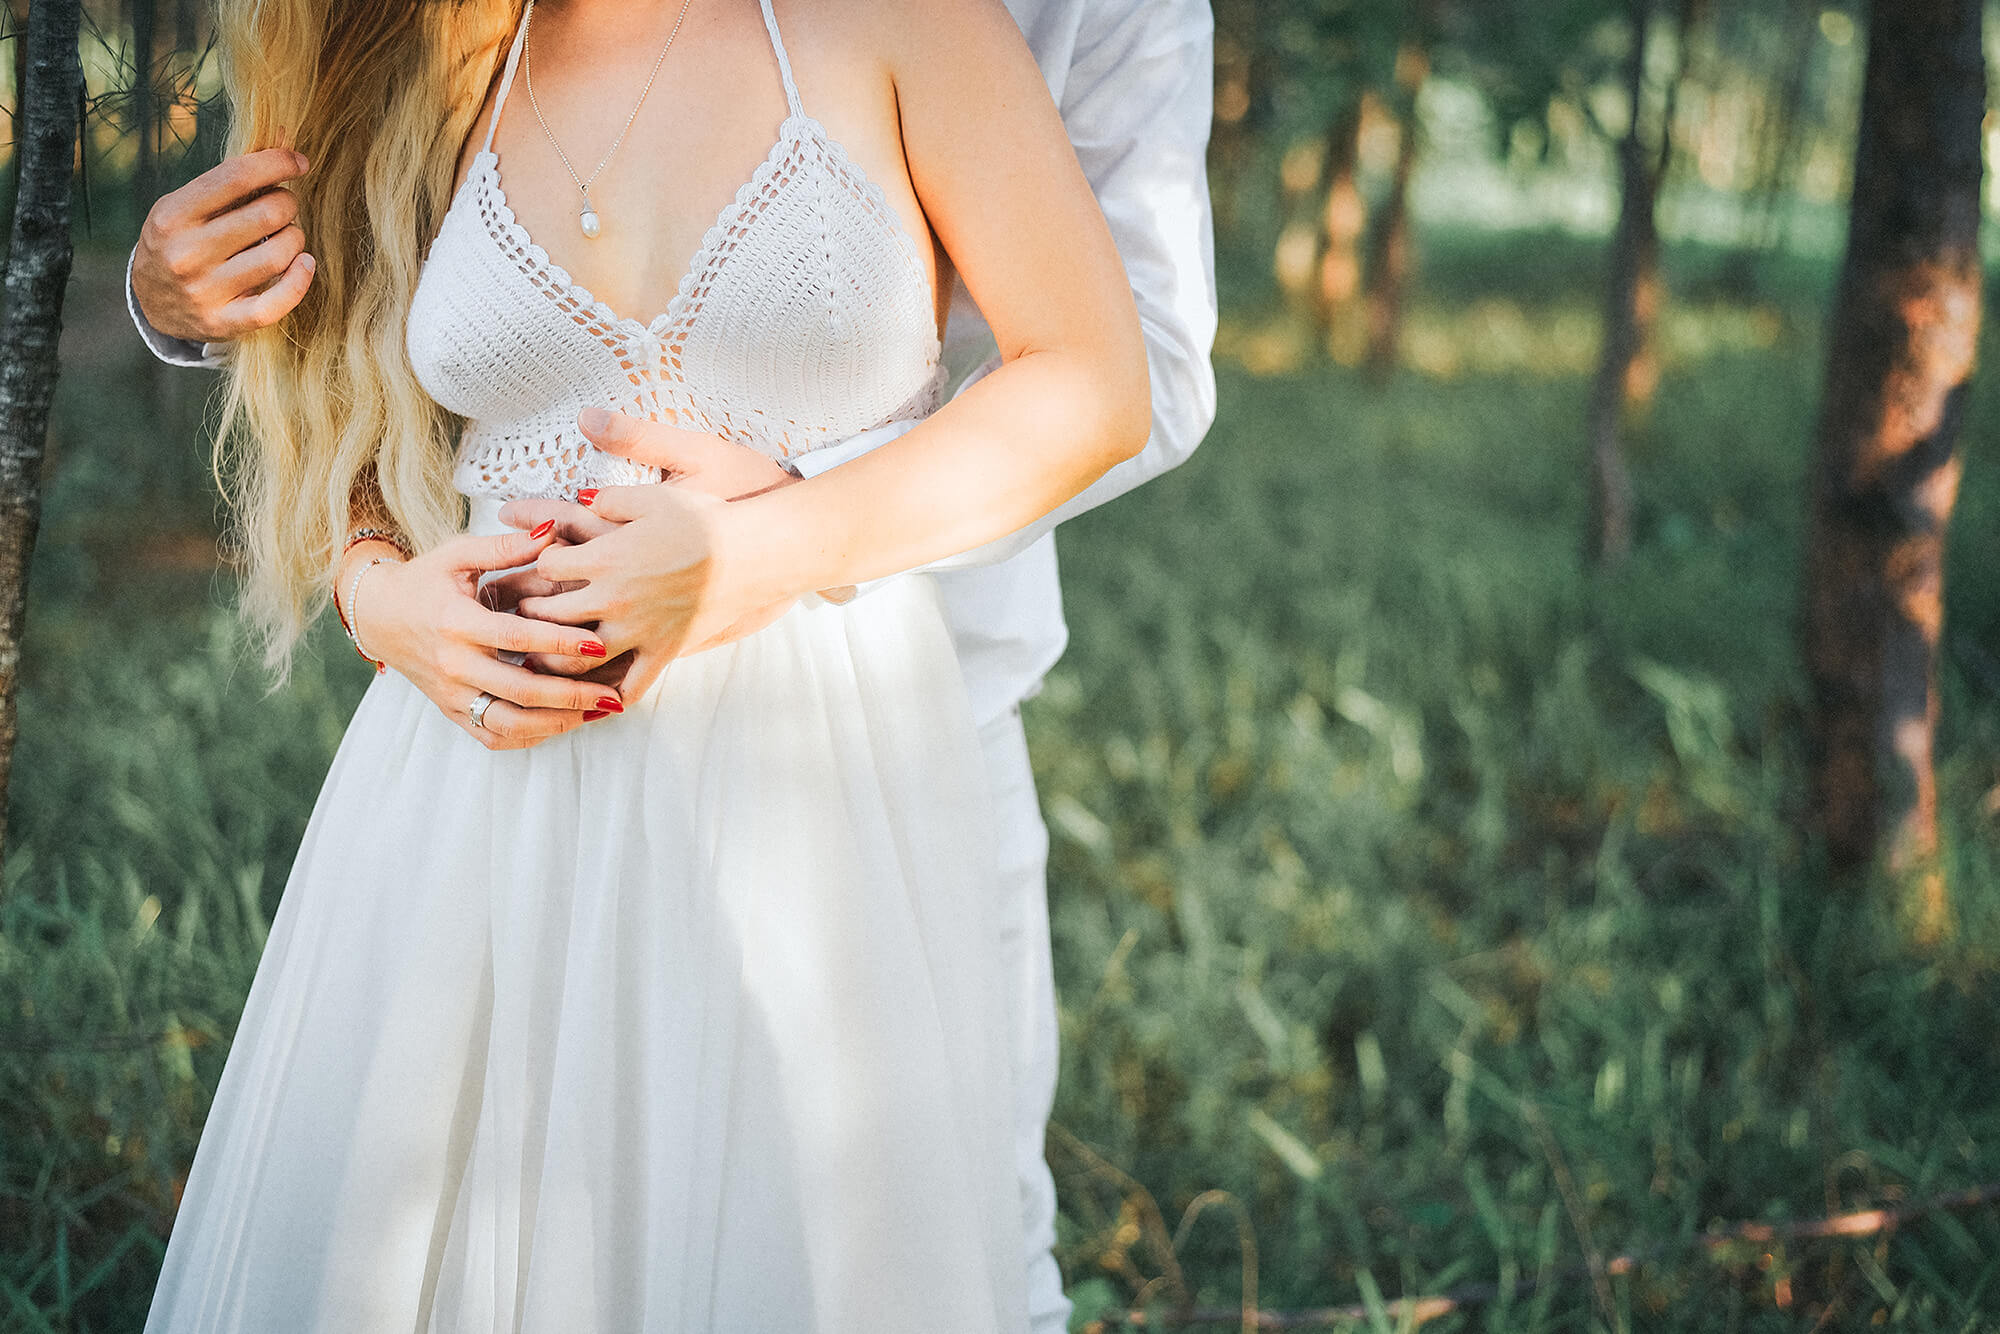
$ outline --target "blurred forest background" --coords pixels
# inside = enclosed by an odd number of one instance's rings
[[[1935,820],[1905,801],[1880,830],[1825,817],[1803,615],[1811,474],[1855,164],[1869,14],[1820,0],[1216,0],[1216,114],[1211,151],[1221,295],[1220,419],[1190,465],[1061,532],[1072,649],[1028,714],[1053,849],[1050,882],[1065,1061],[1049,1155],[1063,1193],[1060,1248],[1081,1328],[1206,1319],[1215,1327],[1518,1330],[2000,1329],[2000,452],[2000,393],[1987,374],[1964,401],[1936,667]],[[85,124],[63,354],[33,573],[0,919],[0,1331],[136,1331],[215,1081],[311,803],[367,673],[328,616],[289,688],[270,695],[232,620],[204,427],[213,376],[155,365],[124,316],[123,262],[150,202],[216,160],[224,118],[202,0],[93,0],[84,7]],[[26,0],[8,0],[7,51],[20,52]]]

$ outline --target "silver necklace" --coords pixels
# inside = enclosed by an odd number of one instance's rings
[[[566,170],[579,189],[582,199],[579,223],[584,237],[594,239],[601,233],[600,217],[589,196],[589,189],[627,133],[655,79],[687,13],[692,0],[684,0],[678,17],[664,44],[625,124],[588,178],[580,179],[543,117],[534,95],[528,29],[531,25],[534,0],[528,0],[523,21],[523,72],[531,104],[537,119]]]

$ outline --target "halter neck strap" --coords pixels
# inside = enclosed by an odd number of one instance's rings
[[[522,54],[534,0],[527,0],[505,64],[481,151],[491,151],[502,107],[511,88]],[[794,117],[805,114],[778,26],[771,0],[759,0],[762,13],[777,61],[790,112]]]
[[[482,151],[490,153],[502,107],[510,89],[523,49],[534,0],[527,1],[505,64],[500,84],[490,116]]]
[[[791,67],[780,34],[771,0],[760,0],[761,9],[777,60],[790,111],[793,116],[804,116],[802,103],[795,84]]]

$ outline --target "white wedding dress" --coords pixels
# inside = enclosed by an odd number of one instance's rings
[[[779,1334],[1012,1334],[1025,1327],[1018,1194],[1010,1148],[1011,1079],[992,916],[990,810],[964,686],[928,578],[893,578],[847,605],[803,604],[739,643],[679,660],[626,711],[522,751],[488,752],[394,671],[371,682],[331,766],[279,907],[184,1192],[146,1327],[148,1334],[625,1334],[695,1330]],[[491,129],[428,254],[408,327],[409,354],[427,390],[469,420],[456,471],[477,528],[496,532],[499,500],[649,478],[573,436],[575,412],[595,402],[722,434],[784,457],[925,414],[943,392],[931,296],[915,245],[881,195],[801,106],[768,0],[760,0],[790,105],[770,155],[716,223],[668,311],[648,323],[617,316],[569,280],[513,219],[501,191]],[[496,124],[522,49],[517,32],[491,118]]]

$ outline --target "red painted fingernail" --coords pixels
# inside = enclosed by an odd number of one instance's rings
[[[621,713],[623,709],[622,702],[615,698],[606,696],[597,700],[598,708],[606,712],[615,713]]]
[[[607,715],[605,711],[597,710],[585,711],[582,716],[585,721],[591,721],[599,719]]]
[[[596,657],[604,657],[608,653],[605,645],[593,640],[586,640],[579,645],[579,654],[583,656]]]
[[[552,519],[545,521],[531,530],[530,535],[531,539],[538,540],[549,534],[556,527],[556,521]]]
[[[577,493],[577,500],[580,505],[590,506],[598,495],[599,488],[584,488]]]

